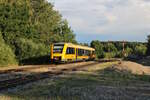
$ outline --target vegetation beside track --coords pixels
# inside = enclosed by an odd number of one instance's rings
[[[17,62],[15,58],[15,55],[9,45],[5,44],[4,39],[3,40],[2,36],[0,32],[0,67],[2,67],[10,65],[17,65]]]
[[[6,92],[3,92],[0,97],[4,100],[10,99],[11,100],[30,100],[28,99],[37,100],[66,100],[101,100],[99,99],[106,100],[134,100],[134,99],[139,100],[148,100],[150,97],[149,93],[150,91],[150,80],[149,76],[144,76],[134,75],[130,72],[126,71],[122,71],[115,69],[112,66],[116,63],[105,63],[94,66],[92,68],[97,70],[85,69],[81,69],[81,71],[74,72],[68,73],[65,74],[60,76],[54,77],[51,79],[47,79],[27,85],[23,87],[18,87],[18,89],[11,90]]]
[[[133,55],[137,57],[147,56],[145,55],[147,55],[149,51],[147,49],[147,43],[141,42],[133,42],[117,41],[112,41],[112,42],[110,41],[106,42],[97,40],[93,40],[91,43],[91,47],[95,48],[96,50],[97,59],[98,58],[117,58],[115,57],[120,58],[127,57]]]
[[[50,51],[49,47],[51,43],[64,41],[65,42],[76,42],[74,33],[73,32],[69,26],[67,21],[63,19],[61,15],[58,11],[54,10],[53,5],[46,0],[1,0],[0,3],[0,55],[0,65],[11,65],[16,64],[16,60],[19,64],[39,64],[49,62],[49,55],[48,57]]]

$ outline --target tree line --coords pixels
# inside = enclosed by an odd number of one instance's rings
[[[150,55],[150,36],[148,36],[148,43],[144,42],[146,43],[142,42],[144,43],[140,42],[132,42],[118,41],[115,42],[115,41],[110,42],[112,41],[105,42],[97,40],[93,40],[90,45],[91,45],[91,47],[95,48],[96,51],[95,51],[97,58],[116,58],[114,57],[120,58],[127,57],[131,56],[142,57]]]
[[[40,59],[37,58],[42,57],[49,55],[50,50],[49,46],[51,43],[58,42],[71,42],[76,43],[75,36],[75,35],[72,30],[69,26],[67,20],[63,19],[61,15],[58,11],[54,10],[53,5],[46,0],[0,0],[0,65],[24,64],[28,62],[32,62],[33,63],[45,61],[48,57]]]

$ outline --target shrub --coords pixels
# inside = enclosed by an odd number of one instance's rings
[[[150,55],[150,36],[149,34],[148,39],[147,50],[147,54]]]
[[[137,46],[136,45],[135,51],[136,55],[142,56],[146,55],[147,49],[147,47],[145,45],[141,44]]]
[[[104,58],[109,58],[107,59],[112,58],[113,58],[117,55],[116,54],[115,52],[109,52],[111,53],[107,52],[105,53],[104,54]]]
[[[101,41],[96,40],[91,42],[91,47],[95,48],[95,52],[98,58],[102,58],[104,55],[103,45],[99,42]]]
[[[16,65],[17,63],[16,58],[15,60],[15,55],[12,50],[9,46],[5,44],[1,34],[0,32],[0,66],[5,66],[12,65]]]
[[[32,59],[31,62],[33,61],[33,58],[37,59],[35,58],[40,58],[40,57],[48,55],[50,49],[43,44],[41,43],[36,43],[31,40],[22,38],[18,40],[16,46],[16,55],[20,62],[25,61],[23,60],[28,60],[28,62],[31,58]],[[43,60],[41,59],[40,59],[41,61]]]
[[[117,49],[114,44],[108,42],[108,44],[104,46],[105,53],[106,52],[115,52],[116,54],[117,50]]]
[[[132,54],[133,52],[132,48],[127,47],[125,50],[125,57],[126,57]]]
[[[15,52],[18,59],[20,63],[22,63],[26,64],[26,62],[27,60],[27,63],[34,64],[36,62],[40,64],[41,61],[42,63],[44,59],[42,59],[43,56],[47,56],[48,55],[50,51],[49,51],[50,49],[43,44],[41,43],[36,43],[29,39],[28,39],[21,38],[17,40],[16,45],[16,50]]]
[[[115,57],[119,58],[123,58],[123,52],[122,51],[118,51],[115,56]]]

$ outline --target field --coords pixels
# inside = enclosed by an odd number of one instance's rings
[[[132,62],[127,61],[123,61],[120,65],[118,62],[113,62],[101,63],[91,66],[83,68],[80,68],[80,70],[67,72],[61,75],[56,76],[28,84],[4,91],[1,92],[0,96],[1,100],[150,100],[150,78],[148,74],[148,72],[143,74],[142,74],[138,71],[133,71],[131,67],[129,67],[131,66],[136,67],[140,67],[136,64]],[[125,70],[124,64],[130,64],[130,66],[129,65]],[[143,70],[139,70],[142,71],[143,73]]]

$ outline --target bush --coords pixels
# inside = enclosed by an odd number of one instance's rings
[[[15,58],[15,55],[12,50],[9,46],[5,44],[1,34],[0,32],[0,66],[4,66],[13,65],[17,65],[17,62]]]
[[[135,54],[141,56],[145,56],[147,51],[147,47],[145,45],[139,44],[141,45],[136,46],[135,50]]]
[[[104,58],[113,58],[117,56],[117,51],[118,53],[117,49],[114,44],[108,42],[107,45],[104,46],[104,52],[105,50]]]
[[[148,39],[147,50],[147,54],[150,55],[150,36],[149,34]]]
[[[116,52],[114,53],[118,52],[117,49],[114,44],[108,42],[108,44],[104,46],[105,53],[106,52]]]
[[[107,52],[105,53],[104,54],[104,58],[109,58],[107,59],[113,58],[117,55],[116,54],[115,52],[109,52],[111,53]]]
[[[29,63],[30,59],[33,59],[30,61],[34,63],[33,61],[34,57],[35,59],[38,58],[45,56],[46,56],[48,55],[50,51],[49,51],[50,49],[43,44],[41,43],[36,43],[31,40],[27,39],[24,39],[22,38],[18,40],[16,46],[16,55],[20,62],[21,64],[23,60],[23,62],[25,63],[24,61],[27,60],[28,60]],[[42,59],[41,60],[42,62]]]
[[[118,51],[115,56],[115,57],[119,58],[123,58],[123,54],[122,51]]]
[[[125,50],[125,55],[123,56],[127,57],[133,53],[133,52],[132,48],[127,47]]]

